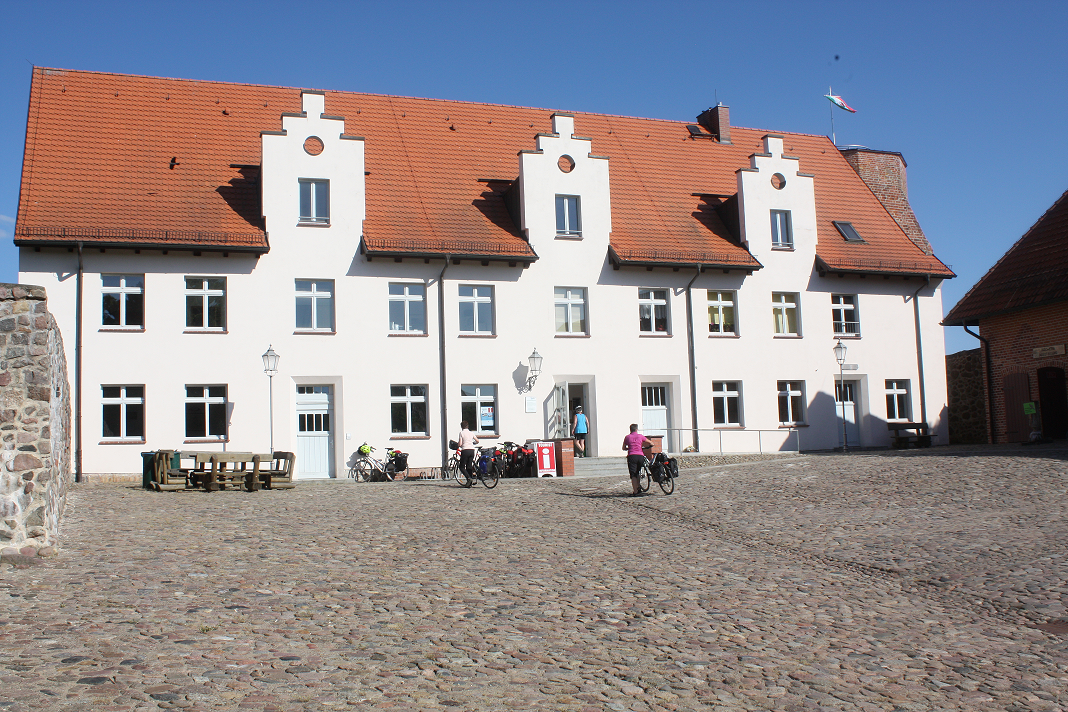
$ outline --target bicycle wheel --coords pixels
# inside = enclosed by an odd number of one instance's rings
[[[395,481],[396,475],[396,470],[392,464],[387,464],[383,469],[383,474],[387,482],[388,481]]]
[[[358,482],[368,482],[370,479],[371,469],[368,462],[362,459],[353,466],[354,476],[354,480]]]
[[[672,494],[674,490],[674,479],[671,475],[670,467],[666,464],[661,467],[661,474],[659,478],[659,483],[660,487],[665,494],[668,495]]]
[[[469,475],[463,471],[463,469],[457,465],[453,474],[454,479],[464,488],[469,488],[473,485],[473,481]]]
[[[502,464],[496,460],[492,460],[488,468],[488,472],[482,476],[482,482],[486,488],[491,489],[497,485],[501,476]]]
[[[457,457],[453,454],[448,460],[441,476],[442,479],[456,479],[456,474],[459,468],[459,462]]]
[[[646,462],[641,468],[639,474],[639,490],[644,493],[650,489],[651,479],[648,463]]]

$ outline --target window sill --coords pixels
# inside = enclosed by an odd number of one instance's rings
[[[778,428],[781,429],[800,428],[809,427],[808,423],[795,423],[793,424],[779,424]]]
[[[490,433],[474,433],[475,437],[479,439],[495,439],[500,437],[498,433]]]
[[[146,441],[143,439],[106,439],[100,441],[98,445],[144,445]]]
[[[293,332],[294,335],[322,335],[331,336],[336,335],[337,332],[333,330],[325,330],[303,329],[298,329]]]
[[[778,339],[799,339],[804,338],[799,334],[777,334],[772,337]]]
[[[308,227],[329,228],[330,226],[329,221],[325,222],[311,221],[298,221],[297,226],[300,227]]]
[[[456,335],[460,338],[496,338],[496,334],[467,333],[460,333]]]
[[[423,332],[389,332],[386,336],[393,337],[427,337],[429,333]]]
[[[726,430],[739,431],[744,431],[746,426],[738,425],[725,424],[723,425],[714,425],[713,428],[714,431],[722,431]]]
[[[200,439],[187,439],[183,441],[183,444],[204,444],[217,443],[224,444],[229,443],[229,438],[202,438]]]
[[[792,252],[796,250],[793,245],[788,246],[784,245],[772,245],[771,249],[774,251]]]
[[[562,333],[561,333],[554,334],[554,338],[573,339],[590,338],[589,334]]]
[[[216,329],[194,328],[188,328],[181,333],[188,334],[226,334],[229,332],[224,329]]]
[[[640,333],[638,338],[669,338],[673,335],[670,333]]]
[[[837,339],[859,340],[862,338],[861,334],[848,334],[834,333],[833,337]]]
[[[111,326],[107,327],[102,327],[98,330],[99,332],[114,333],[144,333],[145,329],[143,326],[139,327],[126,327]]]
[[[556,239],[568,240],[581,241],[583,237],[581,233],[577,234],[572,234],[556,233]]]
[[[430,440],[432,436],[426,435],[394,435],[389,438],[391,440]]]
[[[740,338],[737,333],[710,333],[708,338],[712,339],[735,338]]]

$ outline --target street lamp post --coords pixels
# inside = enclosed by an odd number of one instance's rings
[[[269,377],[269,392],[270,406],[269,410],[270,428],[270,449],[272,457],[274,452],[273,441],[273,376],[277,373],[278,367],[279,356],[269,344],[268,350],[262,356],[264,371]]]
[[[842,428],[843,452],[847,452],[848,448],[846,422],[845,409],[845,393],[843,369],[846,359],[847,347],[843,345],[839,337],[833,349],[835,356],[840,368],[837,396],[841,402],[842,418]]]

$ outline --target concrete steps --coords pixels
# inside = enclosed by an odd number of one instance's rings
[[[621,456],[617,457],[600,457],[574,458],[575,477],[600,477],[617,476],[625,478],[629,476],[626,457]]]

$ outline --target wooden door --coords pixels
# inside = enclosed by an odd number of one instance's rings
[[[1003,442],[1011,443],[1028,442],[1030,433],[1030,425],[1029,418],[1024,412],[1023,404],[1031,401],[1028,374],[1024,373],[1005,374],[1003,381],[1003,392],[1005,411],[1005,432]]]

